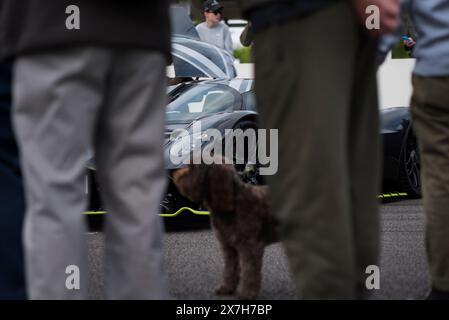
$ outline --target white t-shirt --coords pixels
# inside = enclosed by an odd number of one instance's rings
[[[225,23],[221,22],[214,27],[210,28],[212,27],[207,26],[206,21],[196,26],[201,42],[203,41],[214,45],[226,50],[233,56],[233,48],[231,34],[229,28]]]

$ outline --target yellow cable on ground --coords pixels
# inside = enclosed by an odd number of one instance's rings
[[[181,214],[182,212],[187,211],[191,212],[192,214],[199,215],[207,215],[211,214],[207,211],[201,211],[195,210],[191,208],[187,207],[183,207],[179,209],[174,213],[166,214],[158,214],[162,217],[168,217],[172,218],[177,216]],[[106,211],[85,211],[87,212],[83,212],[83,214],[88,215],[101,215],[109,213]]]

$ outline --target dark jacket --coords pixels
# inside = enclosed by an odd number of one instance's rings
[[[341,0],[239,0],[239,3],[245,16],[252,22],[253,29],[256,32],[272,24],[281,24],[309,13],[313,12],[337,1],[343,1]]]
[[[71,46],[97,46],[150,49],[162,52],[168,57],[170,56],[170,27],[168,11],[168,0],[134,0],[130,1],[122,0],[0,0],[0,49],[3,56],[15,56],[32,52],[43,51]],[[66,8],[70,5],[77,5],[80,10],[80,30],[67,30],[66,21],[70,14],[66,13]]]
[[[320,5],[327,2],[333,2],[337,0],[238,0],[239,3],[243,11],[247,12],[269,6],[281,4],[286,4],[293,7],[299,5],[303,7],[312,7],[318,4]]]
[[[16,147],[13,136],[13,133],[10,116],[11,102],[11,66],[8,64],[0,63],[0,161],[5,160],[4,155],[9,154],[16,152]]]
[[[22,229],[25,206],[24,194],[21,175],[18,150],[16,145],[11,123],[11,66],[9,65],[0,63],[0,205],[0,300],[9,299],[26,299],[25,284],[25,277],[22,238]]]

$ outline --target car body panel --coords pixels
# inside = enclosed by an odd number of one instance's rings
[[[411,122],[410,111],[408,107],[396,107],[392,108],[383,109],[380,111],[381,121],[381,135],[383,143],[383,188],[386,189],[397,188],[400,171],[400,162],[403,142]]]

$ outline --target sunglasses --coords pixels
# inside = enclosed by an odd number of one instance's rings
[[[215,15],[221,14],[220,15],[222,14],[222,10],[219,10],[213,11],[210,10],[206,12],[211,13],[213,13]]]

